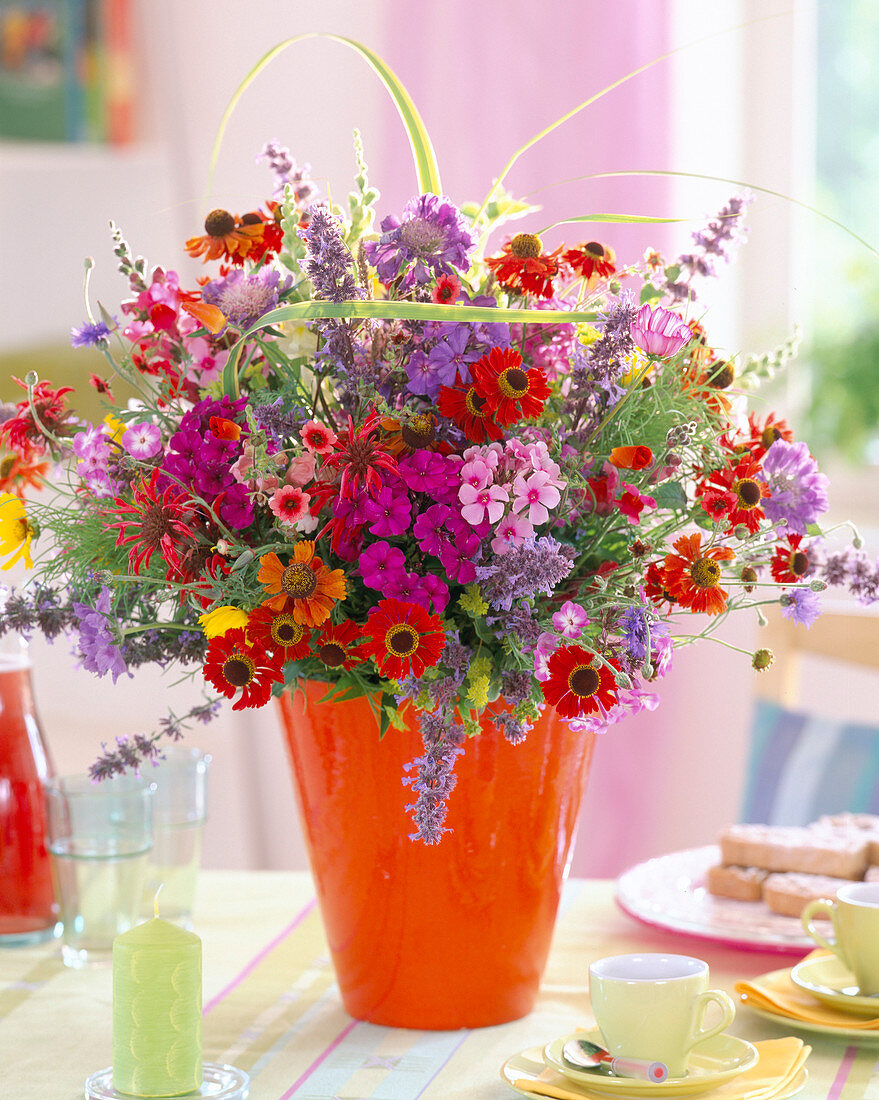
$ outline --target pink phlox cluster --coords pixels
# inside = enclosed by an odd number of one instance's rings
[[[102,426],[90,426],[84,431],[78,433],[73,437],[72,448],[78,460],[76,468],[76,472],[93,495],[100,498],[112,497],[116,495],[115,483],[109,472],[108,467],[112,454],[109,435]]]
[[[560,468],[551,457],[544,441],[526,442],[512,438],[503,445],[497,442],[468,448],[464,453],[459,475],[458,499],[462,506],[461,515],[474,526],[487,523],[495,527],[491,546],[495,553],[501,554],[513,547],[521,546],[526,539],[534,535],[535,527],[546,523],[550,517],[550,511],[558,505],[566,484],[560,477]]]
[[[162,452],[162,437],[160,428],[156,425],[147,422],[130,424],[121,437],[121,445],[131,456],[139,460],[146,460],[154,457]]]
[[[553,614],[552,619],[553,625],[558,632],[567,638],[575,640],[579,639],[590,620],[585,610],[581,605],[569,600],[565,602],[559,610]]]

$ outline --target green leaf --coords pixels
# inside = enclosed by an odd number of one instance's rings
[[[557,221],[541,228],[537,233],[542,234],[552,229],[562,225],[580,223],[633,223],[637,224],[674,223],[685,221],[690,219],[629,214],[598,213],[594,214],[579,215]]]
[[[661,483],[651,490],[651,494],[656,501],[658,508],[669,508],[680,511],[684,511],[689,507],[686,492],[679,482],[672,480],[668,480]]]
[[[266,66],[290,45],[311,38],[324,38],[345,45],[359,54],[379,77],[394,102],[405,128],[410,143],[420,191],[442,195],[442,187],[434,150],[423,122],[407,91],[395,74],[378,55],[357,41],[331,33],[308,32],[287,39],[279,43],[261,58],[245,77],[235,92],[222,117],[214,143],[208,172],[207,193],[211,190],[212,181],[226,127],[233,112],[245,90]]]

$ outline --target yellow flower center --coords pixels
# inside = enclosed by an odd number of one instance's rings
[[[401,438],[406,445],[413,448],[420,448],[428,446],[435,439],[435,419],[429,414],[419,414],[401,425]]]
[[[568,678],[568,687],[575,694],[581,697],[593,696],[600,686],[600,678],[598,673],[591,664],[577,665],[571,672]]]
[[[391,627],[387,632],[384,639],[387,650],[396,656],[403,657],[409,656],[417,650],[419,641],[419,634],[413,627],[407,624],[399,623]]]
[[[485,398],[476,391],[475,387],[470,387],[467,392],[465,398],[465,406],[469,414],[479,418],[483,418],[485,414],[482,410],[485,403]]]
[[[538,257],[542,250],[542,243],[540,237],[535,234],[522,233],[516,235],[513,239],[510,246],[510,253],[514,256],[525,259]]]
[[[293,599],[306,599],[313,594],[317,586],[317,578],[310,566],[304,563],[299,562],[288,565],[284,570],[281,579],[281,585],[284,591]]]
[[[14,455],[6,455],[0,462],[0,479],[8,477],[13,469],[16,461]]]
[[[709,557],[700,557],[695,560],[689,570],[691,579],[696,586],[703,589],[713,588],[719,584],[721,572],[718,562]]]

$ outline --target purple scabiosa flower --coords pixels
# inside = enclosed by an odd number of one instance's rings
[[[100,677],[110,671],[114,684],[122,673],[131,675],[124,660],[116,639],[109,625],[111,595],[109,587],[103,586],[94,607],[84,603],[74,602],[73,609],[78,617],[78,655],[81,659],[82,667]]]
[[[636,318],[630,325],[630,332],[633,342],[646,353],[665,358],[674,355],[692,339],[692,333],[688,325],[676,314],[660,306],[652,308],[646,302],[638,312]]]
[[[390,215],[381,222],[382,235],[378,242],[367,242],[364,247],[367,260],[375,267],[379,278],[384,283],[390,283],[405,269],[402,286],[406,288],[426,283],[434,276],[442,274],[451,275],[454,269],[465,272],[469,265],[469,256],[475,245],[475,240],[460,212],[448,198],[427,193],[410,199],[404,208],[402,220]]]
[[[770,447],[763,459],[763,474],[771,494],[763,503],[764,512],[774,525],[785,523],[787,532],[805,535],[808,528],[828,507],[828,479],[819,470],[805,443],[791,443],[779,438]]]
[[[203,301],[220,309],[230,326],[244,330],[265,314],[276,308],[279,303],[279,295],[291,285],[292,277],[288,275],[282,283],[278,270],[263,267],[249,274],[245,274],[242,268],[235,268],[227,277],[207,283],[202,292]]]
[[[121,442],[126,451],[136,459],[144,460],[154,457],[162,451],[161,429],[157,426],[149,423],[130,424],[121,437]]]
[[[304,206],[317,194],[317,188],[310,178],[311,164],[297,166],[288,148],[274,140],[266,143],[256,159],[257,163],[265,160],[275,177],[274,197],[279,199],[283,196],[286,184],[290,184],[295,196],[297,205]]]
[[[800,625],[809,627],[821,616],[821,602],[819,596],[808,587],[803,587],[784,592],[779,599],[782,617]]]
[[[409,838],[419,839],[428,844],[438,843],[445,832],[444,823],[447,813],[446,800],[456,785],[456,779],[453,770],[457,756],[463,751],[464,729],[448,716],[446,710],[420,713],[419,721],[425,753],[406,765],[406,772],[415,771],[415,775],[404,777],[403,782],[411,787],[416,796],[415,802],[406,806],[407,813],[411,811],[416,830]]]
[[[108,342],[111,330],[104,321],[92,323],[88,322],[77,328],[71,328],[70,338],[73,348],[93,347],[104,348]]]

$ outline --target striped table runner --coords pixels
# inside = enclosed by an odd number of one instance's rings
[[[588,1019],[587,969],[590,959],[635,949],[696,954],[710,962],[712,985],[731,989],[735,980],[781,966],[780,956],[735,950],[646,928],[615,908],[612,883],[571,881],[566,888],[551,958],[537,1009],[523,1021],[474,1031],[438,1032],[391,1029],[351,1020],[341,1007],[309,877],[300,873],[203,872],[200,881],[195,927],[205,944],[204,1053],[206,1060],[231,1063],[250,1073],[252,1100],[478,1100],[498,1100],[515,1095],[500,1079],[499,1068],[511,1054],[568,1032]],[[61,964],[53,944],[0,950],[0,1097],[21,1100],[77,1100],[85,1077],[111,1063],[111,974],[108,968],[71,972]],[[805,1100],[879,1100],[879,1044],[835,1042],[810,1034],[809,1082],[801,1095]],[[742,1008],[732,1030],[748,1039],[774,1038],[786,1032]],[[478,929],[459,929],[449,934],[478,934]]]

